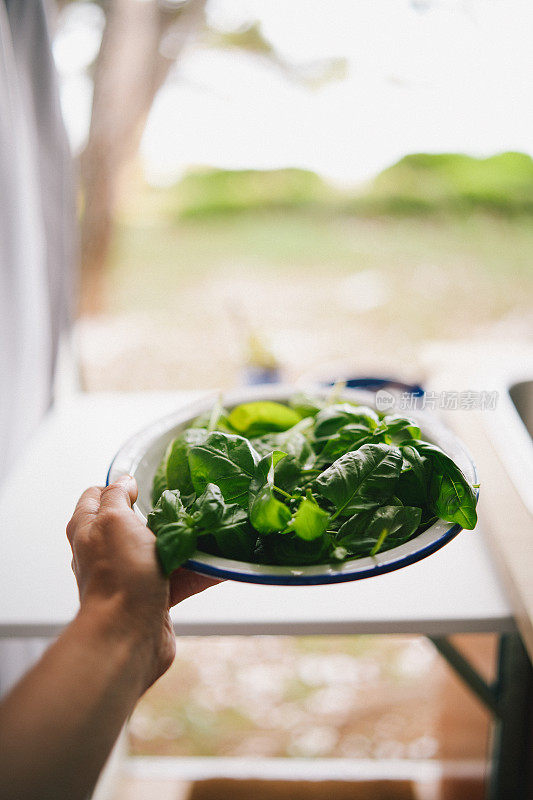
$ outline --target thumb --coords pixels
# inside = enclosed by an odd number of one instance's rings
[[[113,483],[105,487],[102,491],[100,501],[100,510],[111,509],[111,508],[118,509],[130,508],[137,498],[138,493],[137,484],[134,477],[130,475],[124,475],[119,478]]]

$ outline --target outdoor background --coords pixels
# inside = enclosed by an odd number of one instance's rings
[[[178,1],[59,2],[53,39],[66,121],[78,168],[81,260],[80,301],[76,338],[86,390],[230,388],[246,380],[250,366],[278,366],[283,379],[381,373],[424,382],[429,351],[452,352],[477,342],[479,358],[495,348],[511,348],[532,335],[533,174],[532,7],[521,0],[336,0],[215,0]],[[131,723],[131,749],[136,754],[471,758],[485,753],[488,721],[423,639],[307,639],[255,638],[180,641],[175,667],[142,702]],[[493,643],[477,639],[466,645],[486,663]]]

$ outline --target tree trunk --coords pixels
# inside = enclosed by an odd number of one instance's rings
[[[80,313],[93,314],[102,311],[104,272],[112,236],[117,185],[122,169],[138,148],[145,121],[157,92],[190,36],[198,30],[203,18],[205,0],[191,0],[179,11],[171,10],[154,0],[143,2],[136,0],[112,0],[109,6],[106,25],[95,70],[91,123],[87,145],[81,157],[81,176],[83,195],[81,227],[81,282]]]

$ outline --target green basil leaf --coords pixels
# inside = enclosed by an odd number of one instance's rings
[[[271,489],[274,485],[275,470],[280,461],[286,458],[287,453],[276,450],[262,457],[256,466],[254,475],[249,487],[249,499],[251,504],[256,494],[267,484]]]
[[[196,528],[203,531],[209,531],[218,526],[224,514],[226,508],[226,504],[220,489],[216,484],[208,483],[203,493],[195,501],[192,511],[192,515],[194,522]],[[240,506],[236,506],[245,514],[244,510],[240,509]]]
[[[268,401],[260,401],[242,404],[233,409],[229,415],[229,422],[234,429],[245,436],[257,436],[265,433],[277,431],[284,431],[294,426],[300,421],[301,417],[295,410],[279,403]]]
[[[341,516],[351,516],[360,504],[368,501],[383,502],[395,492],[402,464],[402,454],[398,448],[384,444],[365,444],[360,448],[341,457],[317,477],[316,482],[319,493],[332,502],[337,510],[333,517]]]
[[[148,514],[147,523],[148,528],[154,533],[157,534],[160,528],[168,524],[181,520],[189,519],[182,501],[179,490],[165,490],[159,499],[153,510]]]
[[[390,436],[393,441],[398,442],[408,439],[420,439],[420,429],[414,421],[399,415],[386,415],[382,421],[380,427],[383,427],[385,433]]]
[[[164,573],[168,576],[191,557],[196,550],[197,536],[193,528],[181,521],[166,524],[159,528],[156,538],[156,550]]]
[[[207,437],[207,431],[195,428],[188,428],[168,444],[165,454],[154,476],[152,492],[152,502],[154,506],[165,489],[179,489],[183,495],[192,494],[194,490],[191,479],[188,462],[188,453],[191,446],[203,442]]]
[[[472,488],[459,469],[449,464],[442,464],[433,467],[430,489],[432,500],[432,507],[438,517],[447,521],[458,523],[462,528],[472,529],[477,525],[476,497]]]
[[[219,524],[212,532],[220,552],[225,557],[240,560],[250,560],[253,556],[257,540],[257,534],[250,524],[247,513],[236,504],[226,506]]]
[[[191,517],[186,511],[181,499],[179,490],[165,490],[159,499],[153,511],[148,514],[147,524],[149,528],[156,536],[156,548],[164,573],[168,575],[190,557],[196,549],[197,535],[193,528],[193,522]]]
[[[304,565],[319,564],[328,561],[332,548],[330,538],[326,535],[322,536],[310,541],[302,539],[290,531],[289,533],[274,533],[261,540],[261,546],[256,556],[261,563],[276,564],[298,567]]]
[[[456,523],[466,529],[473,529],[477,523],[476,500],[476,495],[473,488],[464,474],[451,458],[435,445],[422,441],[414,441],[413,446],[429,461],[430,467],[429,492],[429,505],[436,515],[443,520]]]
[[[412,505],[420,507],[425,506],[428,502],[428,491],[427,487],[421,488],[420,484],[413,471],[409,469],[401,472],[396,489],[396,495],[404,505]]]
[[[398,546],[408,540],[417,531],[421,517],[421,509],[409,506],[385,505],[371,512],[356,515],[346,521],[340,529],[336,538],[338,546],[346,548],[352,555],[360,557],[372,555]]]
[[[261,459],[257,466],[255,475],[250,485],[249,504],[250,521],[253,527],[261,534],[268,534],[285,528],[291,516],[289,508],[275,497],[273,493],[275,467],[277,463],[286,457],[286,454],[279,451],[275,451]]]
[[[284,432],[267,434],[262,437],[252,439],[252,443],[261,455],[267,455],[275,451],[287,453],[286,458],[275,468],[275,484],[286,491],[291,491],[299,482],[302,470],[308,469],[314,465],[316,457],[306,435],[312,426],[313,422],[308,416],[292,428]]]
[[[272,488],[266,484],[254,497],[251,503],[250,510],[250,520],[253,527],[261,534],[265,535],[276,531],[280,531],[285,529],[291,517],[291,513],[288,507],[274,497]]]
[[[276,486],[290,493],[297,487],[301,480],[302,474],[302,467],[298,460],[295,456],[287,455],[275,469],[274,480]]]
[[[158,467],[153,479],[152,494],[152,505],[155,506],[162,494],[168,487],[166,477],[166,457],[170,447],[169,445],[167,452]]]
[[[209,435],[204,443],[191,447],[188,458],[193,486],[197,494],[201,495],[208,483],[214,483],[219,487],[225,500],[229,502],[236,502],[245,509],[248,504],[248,490],[255,473],[260,458],[249,441],[241,436],[219,432],[214,432]]]
[[[426,488],[427,482],[426,459],[422,457],[417,449],[411,445],[403,445],[401,449],[404,460],[412,471],[421,489],[422,490]]]
[[[326,402],[318,398],[310,396],[304,393],[300,393],[292,397],[289,401],[289,406],[295,410],[302,418],[310,417],[314,417],[326,406]]]
[[[260,437],[251,438],[252,444],[261,455],[266,455],[276,450],[284,452],[289,456],[293,457],[302,469],[310,467],[314,462],[314,454],[307,436],[313,425],[313,420],[309,417],[302,420],[297,424],[288,430],[281,432],[266,434]]]
[[[421,507],[425,507],[429,501],[429,483],[428,464],[426,459],[420,455],[416,448],[409,445],[400,447],[403,457],[403,468],[399,478],[398,486],[396,492],[398,496],[405,505],[412,505]]]
[[[197,429],[204,429],[209,432],[218,431],[236,433],[229,424],[228,419],[228,413],[219,400],[218,400],[211,409],[204,412],[194,420],[191,427]]]
[[[296,512],[293,516],[288,525],[288,529],[294,532],[299,538],[309,541],[313,540],[323,535],[327,529],[330,515],[317,504],[310,491],[308,491],[306,498],[303,498]]]
[[[349,403],[342,403],[328,406],[317,414],[314,434],[316,439],[333,435],[341,428],[348,424],[360,424],[372,431],[376,428],[379,422],[378,416],[374,410],[369,407],[363,406],[355,406]]]
[[[373,439],[373,435],[369,428],[359,423],[354,423],[345,425],[335,434],[329,437],[324,437],[316,441],[318,454],[317,464],[323,465],[332,463],[346,453],[354,450]]]
[[[195,529],[201,537],[201,550],[204,545],[205,533],[214,538],[220,554],[228,558],[246,560],[252,557],[256,543],[257,535],[250,526],[247,512],[236,504],[226,504],[219,487],[214,484],[208,484],[204,492],[196,501],[193,516]]]
[[[170,489],[178,489],[185,495],[193,493],[194,489],[191,477],[188,459],[188,455],[191,447],[205,442],[208,436],[208,432],[203,429],[193,428],[189,428],[173,440],[167,451],[166,458],[166,475],[167,487]]]

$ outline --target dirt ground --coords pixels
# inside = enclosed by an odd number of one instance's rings
[[[475,760],[486,757],[489,738],[489,715],[438,655],[430,642],[420,637],[318,637],[298,639],[290,637],[234,637],[179,640],[176,663],[140,703],[130,723],[131,752],[136,755],[291,757],[338,757],[371,759],[426,758]],[[458,637],[458,644],[484,672],[490,671],[494,656],[493,636]]]

